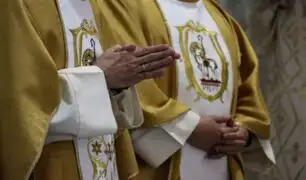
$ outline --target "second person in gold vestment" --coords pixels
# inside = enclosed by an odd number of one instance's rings
[[[141,105],[144,111],[144,125],[131,133],[134,149],[138,158],[137,165],[132,162],[133,154],[124,153],[118,154],[119,171],[121,179],[149,180],[191,180],[223,180],[227,179],[240,180],[245,179],[244,167],[251,166],[263,172],[266,168],[260,164],[273,164],[275,160],[272,148],[269,141],[270,129],[270,118],[259,87],[258,70],[259,66],[255,52],[239,24],[214,0],[144,0],[132,1],[126,0],[124,4],[128,13],[137,20],[139,26],[131,27],[130,34],[139,46],[162,44],[170,44],[181,56],[181,61],[168,68],[164,77],[150,80],[146,80],[137,85]],[[117,150],[124,150],[130,140],[126,131],[117,140]],[[112,5],[119,14],[118,19],[126,18],[119,5]],[[114,41],[125,42],[124,38],[120,37],[120,32],[114,31]],[[110,19],[102,19],[100,23],[114,23]],[[109,2],[101,1],[105,4],[112,4]]]
[[[118,179],[118,173],[114,145],[114,140],[117,130],[121,131],[139,126],[143,122],[143,118],[134,85],[144,79],[162,76],[164,67],[173,62],[178,56],[173,49],[166,45],[153,46],[137,50],[135,45],[124,45],[110,48],[120,42],[112,38],[114,34],[110,25],[116,26],[120,35],[127,42],[138,42],[128,35],[133,32],[133,28],[139,29],[133,16],[128,14],[122,1],[107,1],[101,14],[99,1],[81,0],[4,0],[0,4],[0,51],[1,57],[0,78],[0,179],[7,180],[61,180]],[[127,142],[123,151],[118,151],[118,154],[127,153],[133,153],[131,147]],[[109,19],[111,23],[99,24],[104,19]],[[121,8],[121,12],[116,12],[116,8]],[[132,163],[137,161],[128,161]]]

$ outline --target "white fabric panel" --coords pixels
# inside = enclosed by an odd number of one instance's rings
[[[118,125],[119,130],[120,129],[132,129],[138,127],[143,124],[144,119],[143,118],[143,113],[138,100],[138,95],[135,87],[133,86],[119,94],[115,96],[112,96],[113,102],[113,108]]]
[[[196,127],[200,120],[200,116],[195,113],[191,111],[189,111],[178,118],[174,121],[164,126],[151,129],[138,129],[132,133],[132,137],[134,145],[135,150],[138,155],[151,166],[156,168],[164,162],[183,146],[188,138]]]
[[[82,67],[59,70],[59,74],[61,81],[62,99],[57,111],[51,122],[49,130],[50,135],[70,135],[80,137],[89,137],[107,134],[112,134],[117,132],[117,126],[111,105],[108,89],[106,85],[104,74],[98,67],[92,66],[90,67]]]

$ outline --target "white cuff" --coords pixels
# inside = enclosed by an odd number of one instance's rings
[[[275,165],[275,157],[272,146],[269,140],[261,139],[255,136],[252,141],[252,144],[248,147],[242,152],[242,156],[245,169],[245,173],[247,177],[255,173],[263,174],[267,174],[271,172],[271,168]]]
[[[60,77],[62,97],[61,101],[56,113],[51,122],[49,129],[49,135],[53,136],[56,135],[62,136],[63,135],[74,136],[84,138],[95,136],[99,136],[107,134],[114,134],[117,130],[117,124],[113,112],[108,89],[103,71],[93,65],[89,67],[84,67],[64,69],[58,71]]]
[[[200,120],[201,117],[197,114],[191,111],[188,111],[187,113],[177,118],[177,120],[163,126],[161,127],[171,136],[182,146],[184,145],[186,141],[189,137],[198,124]]]
[[[130,129],[138,127],[142,125],[144,119],[143,116],[142,108],[140,106],[137,93],[135,87],[130,87],[130,88],[115,96],[112,96],[114,102],[113,107],[115,115],[119,128],[120,129]]]
[[[274,164],[276,164],[276,161],[274,153],[271,142],[269,141],[271,140],[267,140],[259,139],[259,142],[261,146],[262,147],[265,154],[270,161]]]
[[[143,129],[137,130],[132,133],[132,137],[134,145],[134,148],[137,154],[147,163],[151,166],[155,168],[159,166],[169,158],[183,146],[188,138],[196,127],[200,120],[200,116],[195,113],[191,111],[189,111],[183,115],[179,117],[175,121],[161,127],[149,129]]]

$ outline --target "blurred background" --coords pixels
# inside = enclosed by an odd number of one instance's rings
[[[271,169],[267,173],[257,172],[254,170],[247,170],[252,171],[247,180],[306,180],[306,0],[218,0],[222,5],[238,20],[245,30],[253,45],[257,53],[260,60],[260,65],[261,87],[268,105],[273,122],[272,131],[273,129],[272,140],[276,155],[277,161],[277,165]]]

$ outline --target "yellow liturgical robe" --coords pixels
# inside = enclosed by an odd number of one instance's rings
[[[260,147],[258,140],[268,141],[270,132],[270,120],[267,109],[261,94],[258,81],[258,61],[255,53],[251,45],[242,29],[236,21],[229,15],[224,10],[215,0],[178,0],[177,1],[194,3],[200,1],[204,3],[213,20],[217,25],[228,49],[228,53],[231,60],[232,71],[233,95],[230,107],[230,114],[234,116],[237,123],[246,128],[256,136],[253,143]],[[164,77],[157,79],[144,81],[137,86],[141,104],[144,111],[145,120],[143,128],[154,128],[162,126],[173,121],[190,110],[190,107],[178,101],[178,82],[177,67],[173,66],[168,68]],[[143,30],[135,35],[139,38],[135,43],[141,45],[165,44],[174,45],[175,43],[171,37],[170,25],[160,3],[168,0],[141,0],[139,1],[126,1],[129,12],[139,21],[139,27]],[[139,172],[135,172],[134,176],[125,176],[129,173],[123,171],[133,172],[128,165],[123,169],[121,169],[121,179],[150,180],[164,179],[175,180],[180,179],[180,171],[181,151],[178,151],[169,159],[157,168],[152,168],[142,159],[138,157],[138,164]],[[243,166],[247,164],[249,159],[246,152],[241,155],[233,156],[228,157],[230,177],[234,180],[240,180],[244,179]],[[259,153],[261,158],[252,151],[249,155],[255,157],[252,162],[258,160],[255,164],[264,159],[265,162],[270,161],[274,162],[273,151],[271,154],[271,147],[266,148],[263,144],[260,149],[256,148],[256,153]],[[117,42],[126,42],[120,38],[115,38]],[[145,37],[146,43],[144,44],[142,38]],[[175,9],[171,14],[175,17]],[[241,162],[244,155],[245,162]],[[135,36],[132,31],[130,36]]]
[[[52,180],[70,179],[75,180],[79,179],[78,165],[73,141],[58,142],[44,146],[50,122],[56,111],[60,102],[60,84],[57,70],[65,68],[67,59],[66,58],[65,36],[57,0],[46,1],[42,0],[23,0],[5,0],[0,3],[0,10],[3,15],[0,19],[0,49],[1,59],[0,74],[1,79],[0,90],[1,94],[0,99],[0,179],[11,180],[21,180],[29,177],[32,172],[35,179]],[[208,8],[221,30],[228,47],[235,66],[235,88],[232,106],[232,111],[236,116],[236,120],[260,138],[268,139],[270,121],[258,87],[258,63],[254,52],[239,25],[213,0],[205,0]],[[164,18],[157,5],[155,0],[91,0],[103,49],[121,43],[133,43],[143,46],[154,44],[167,44],[172,45]],[[145,81],[138,85],[139,96],[145,113],[145,120],[144,127],[148,128],[157,127],[170,122],[190,109],[189,107],[177,101],[178,90],[176,66],[168,68],[164,78]],[[127,130],[118,134],[116,141],[117,164],[120,179],[151,180],[164,179],[179,180],[180,152],[176,153],[172,158],[156,169],[151,168],[143,160],[136,161],[131,138]],[[242,173],[240,169],[241,159],[233,156],[230,160],[233,179],[238,180],[242,179]]]
[[[36,1],[28,0],[21,1],[17,0],[5,0],[0,3],[1,18],[0,16],[0,40],[1,64],[0,68],[1,79],[0,90],[1,94],[0,99],[0,179],[11,180],[20,180],[32,178],[39,180],[80,180],[80,170],[75,146],[72,140],[60,141],[45,145],[47,136],[57,112],[60,108],[61,98],[61,82],[59,76],[60,70],[65,69],[68,63],[68,56],[64,23],[65,19],[62,15],[67,12],[62,9],[71,1],[52,0],[48,1],[40,0]],[[145,38],[140,39],[136,36],[129,36],[129,34],[136,35],[140,28],[138,24],[134,24],[136,18],[122,0],[110,1],[99,1],[94,0],[90,1],[94,13],[100,41],[105,49],[117,44],[116,38],[124,39],[125,43],[134,42],[145,42]],[[118,169],[124,169],[123,165],[129,163],[130,170],[123,171],[123,176],[129,177],[138,172],[137,164],[130,138],[127,132],[123,132],[117,139]]]

